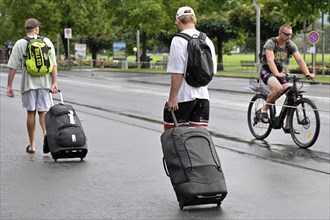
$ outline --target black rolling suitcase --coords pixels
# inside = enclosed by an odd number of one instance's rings
[[[221,168],[220,161],[217,154],[211,137],[208,131],[205,127],[178,127],[174,113],[172,111],[172,114],[176,127],[166,131],[162,134],[161,139],[163,154],[164,155],[163,162],[166,173],[170,178],[173,187],[181,210],[184,206],[206,204],[214,204],[221,205],[222,200],[227,196],[227,189],[224,175]]]
[[[58,91],[60,98],[60,103],[54,105],[52,93],[50,93],[51,98],[52,102],[52,106],[47,113],[45,118],[46,124],[47,137],[46,142],[44,145],[44,153],[51,152],[52,157],[55,161],[60,158],[79,158],[82,160],[84,159],[88,151],[87,144],[87,140],[80,120],[77,115],[75,110],[72,106],[68,104],[64,104],[63,99],[62,92]]]

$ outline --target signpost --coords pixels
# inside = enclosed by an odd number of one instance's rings
[[[311,31],[310,33],[309,31],[308,38],[309,42],[313,44],[313,47],[310,48],[310,53],[312,54],[313,62],[313,74],[316,74],[315,65],[316,67],[316,49],[315,44],[318,42],[319,38],[319,34],[315,31]]]
[[[14,45],[13,41],[9,40],[7,42],[7,48],[11,49],[13,46]]]
[[[319,38],[319,34],[315,31],[311,31],[308,35],[308,41],[309,39],[310,43],[315,44],[318,42]]]
[[[73,38],[72,37],[72,29],[70,28],[65,28],[64,31],[64,36],[67,40],[67,48],[68,54],[67,61],[70,67],[70,48],[69,39]]]
[[[81,69],[82,64],[82,60],[86,58],[86,44],[80,44],[76,43],[75,46],[75,59],[79,61],[79,65]]]
[[[126,55],[126,42],[113,42],[113,59],[115,60],[119,60],[120,64],[120,68],[124,69],[128,69],[128,65]]]

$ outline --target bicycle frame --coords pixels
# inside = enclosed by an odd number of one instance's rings
[[[290,107],[295,105],[294,104],[298,99],[302,97],[302,95],[299,91],[297,87],[295,79],[292,82],[292,86],[287,88],[281,93],[280,97],[285,94],[286,94],[286,98],[282,107],[280,113],[277,117],[276,114],[276,108],[275,101],[270,108],[270,123],[272,128],[275,129],[279,129],[283,127],[284,120],[287,115],[289,115],[289,112],[293,109]]]
[[[261,85],[255,84],[251,81],[249,88],[253,89],[257,94],[252,98],[248,108],[248,123],[250,131],[255,138],[262,140],[268,137],[272,129],[278,129],[283,128],[285,133],[290,133],[293,140],[299,147],[307,149],[315,143],[318,137],[320,129],[320,117],[316,106],[312,100],[303,97],[303,92],[305,91],[299,90],[303,87],[297,87],[297,82],[302,79],[294,75],[288,77],[293,85],[287,88],[282,92],[280,97],[285,94],[286,96],[283,105],[276,108],[275,103],[267,103],[270,105],[269,112],[269,124],[263,122],[262,117],[261,110],[267,99],[268,92]],[[275,112],[280,110],[278,116]],[[283,126],[285,121],[287,123]]]

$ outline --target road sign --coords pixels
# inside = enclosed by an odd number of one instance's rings
[[[12,48],[14,44],[13,41],[9,40],[7,42],[7,46],[8,48]]]
[[[319,38],[319,34],[315,31],[311,31],[308,35],[308,39],[310,43],[315,44],[318,42]]]
[[[76,42],[75,47],[75,57],[78,61],[79,60],[85,59],[86,55],[86,44],[77,44]]]
[[[72,29],[70,28],[65,28],[64,31],[64,35],[66,39],[68,39],[72,38]]]

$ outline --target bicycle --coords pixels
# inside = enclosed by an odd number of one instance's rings
[[[300,90],[303,86],[303,82],[301,82],[301,87],[297,88],[297,82],[303,79],[311,79],[307,77],[298,77],[295,75],[286,76],[292,84],[292,86],[284,90],[281,94],[282,95],[287,93],[284,103],[278,116],[277,114],[275,102],[270,105],[269,112],[269,123],[262,122],[261,108],[266,104],[266,101],[269,90],[265,89],[261,84],[260,79],[258,79],[258,86],[252,86],[252,89],[257,93],[251,100],[248,107],[248,126],[253,136],[257,139],[262,140],[268,137],[272,129],[279,129],[284,128],[283,126],[286,115],[289,116],[290,133],[293,140],[299,147],[306,149],[312,146],[316,141],[318,137],[320,129],[320,117],[316,105],[310,99],[303,97],[304,91]]]

